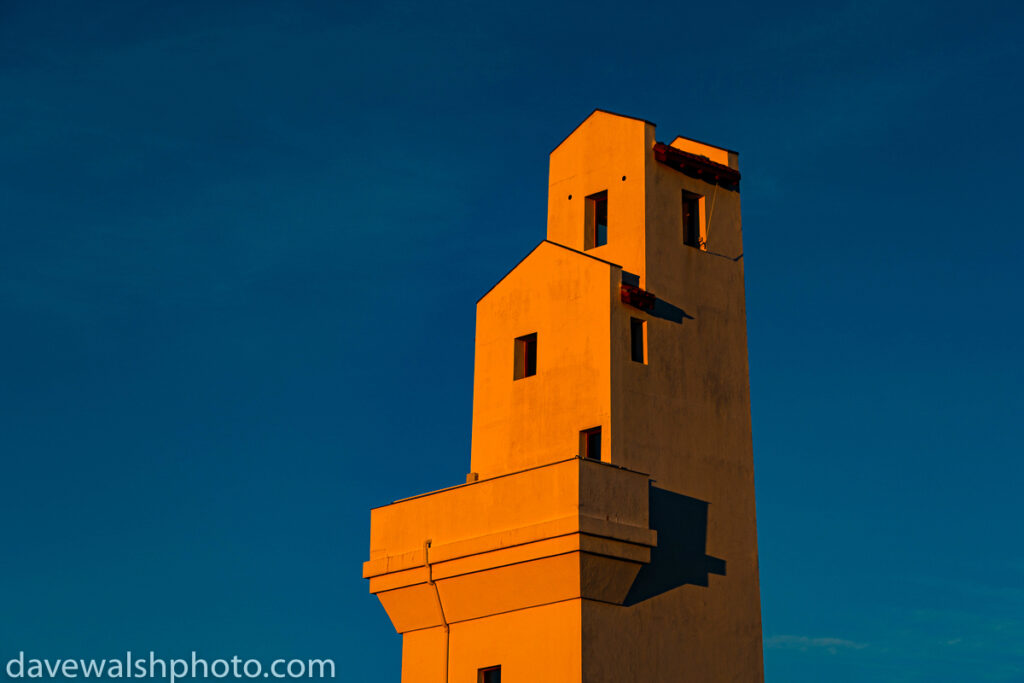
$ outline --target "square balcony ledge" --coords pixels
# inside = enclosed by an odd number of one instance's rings
[[[650,561],[650,551],[656,544],[656,532],[648,527],[650,476],[598,461],[575,458],[401,500],[371,511],[371,557],[363,566],[363,577],[370,580],[370,592],[377,595],[399,633],[570,599],[583,598],[621,604],[641,566]]]

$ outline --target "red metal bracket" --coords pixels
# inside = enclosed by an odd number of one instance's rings
[[[671,168],[708,182],[718,184],[726,189],[732,189],[739,190],[740,172],[728,166],[713,162],[706,157],[693,154],[679,150],[663,143],[656,143],[653,148],[655,159]]]
[[[653,309],[655,304],[656,298],[654,294],[633,285],[623,283],[621,286],[621,300],[626,304],[645,311],[649,311]]]

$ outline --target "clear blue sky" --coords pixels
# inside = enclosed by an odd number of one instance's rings
[[[831,3],[417,3],[5,2],[0,5],[0,526],[0,656],[115,656],[127,649],[180,654],[335,657],[357,681],[399,680],[400,640],[359,574],[368,549],[369,507],[461,481],[468,467],[475,300],[545,234],[547,153],[595,106],[655,121],[662,141],[681,133],[741,151],[752,394],[767,681],[771,683],[1024,681],[1024,616],[1021,208],[1023,13],[1019,3],[867,1]]]

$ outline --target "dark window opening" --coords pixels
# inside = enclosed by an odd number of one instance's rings
[[[478,671],[478,683],[500,683],[501,677],[501,666],[491,667],[480,669]]]
[[[607,190],[586,197],[586,231],[584,243],[585,250],[606,245],[608,240],[608,205]]]
[[[700,229],[700,196],[684,191],[682,193],[682,218],[683,240],[684,244],[693,247],[702,247]]]
[[[647,363],[646,332],[646,321],[635,318],[631,318],[630,326],[631,340],[631,359],[636,362],[643,363]]]
[[[514,379],[516,380],[535,375],[536,374],[537,354],[537,334],[535,333],[515,339],[514,360]]]
[[[580,432],[580,456],[587,459],[601,460],[601,427],[589,428]]]

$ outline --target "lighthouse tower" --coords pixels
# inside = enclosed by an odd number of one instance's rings
[[[659,143],[650,122],[598,110],[581,123],[550,155],[547,237],[479,300],[477,310],[471,464],[467,482],[372,510],[370,556],[362,572],[403,639],[402,683],[507,683],[758,682],[763,676],[738,164],[737,153],[681,137]]]

